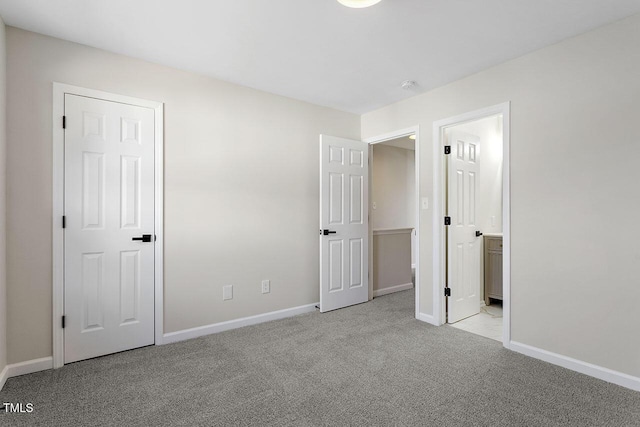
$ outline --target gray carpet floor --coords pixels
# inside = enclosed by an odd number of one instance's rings
[[[446,326],[434,327],[413,319],[413,290],[377,298],[372,302],[325,314],[312,313],[170,345],[144,348],[68,365],[63,368],[9,379],[0,395],[0,402],[31,402],[35,406],[32,414],[0,414],[0,426],[76,426],[218,426],[252,425],[303,426],[321,425],[494,426],[640,426],[640,393],[635,392],[505,350],[498,342]]]

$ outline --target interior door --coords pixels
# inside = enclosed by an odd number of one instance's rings
[[[452,323],[479,313],[480,309],[480,297],[481,273],[480,266],[482,237],[475,234],[479,231],[477,223],[479,178],[480,144],[479,137],[460,132],[451,131],[449,141],[451,152],[447,156],[448,162],[448,215],[451,219],[451,224],[448,228],[447,255],[448,272],[447,281],[451,294],[448,298],[448,322]]]
[[[67,363],[147,345],[154,343],[154,139],[154,113],[151,109],[91,98],[67,94],[65,98],[65,177],[64,284],[65,327],[64,332],[64,359]]]
[[[325,312],[368,301],[368,170],[368,144],[358,141],[323,135],[320,138],[320,311]]]

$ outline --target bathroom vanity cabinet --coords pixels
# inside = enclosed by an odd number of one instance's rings
[[[502,254],[503,240],[500,234],[484,235],[484,290],[485,304],[490,306],[490,299],[503,300],[503,269]]]

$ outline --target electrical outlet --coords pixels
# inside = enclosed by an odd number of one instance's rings
[[[223,300],[231,300],[233,297],[233,285],[225,285],[227,286],[223,286]]]
[[[377,203],[374,201],[372,204],[372,209],[375,210],[377,209]]]
[[[423,197],[421,202],[421,206],[423,210],[425,210],[429,209],[429,201],[428,197]]]
[[[261,286],[262,284],[262,292],[263,294],[270,293],[270,280],[263,280]]]

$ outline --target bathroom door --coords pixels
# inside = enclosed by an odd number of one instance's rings
[[[469,134],[453,131],[450,136],[449,144],[451,148],[450,153],[447,157],[448,171],[448,212],[451,222],[448,228],[447,254],[448,260],[447,283],[451,293],[448,299],[448,323],[453,323],[479,313],[480,309],[480,297],[481,273],[480,266],[482,237],[475,234],[478,229],[477,218],[479,178],[480,145],[478,137]]]

